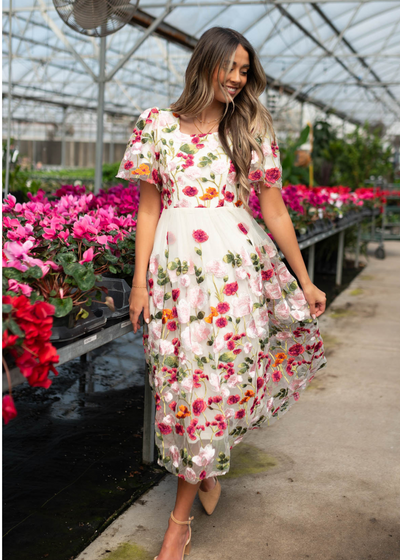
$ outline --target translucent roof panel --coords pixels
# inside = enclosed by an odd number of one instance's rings
[[[203,32],[213,26],[231,27],[244,34],[257,50],[268,78],[269,86],[286,95],[280,110],[284,111],[297,101],[309,102],[324,110],[336,113],[352,122],[382,121],[392,133],[400,134],[400,2],[396,0],[365,0],[352,2],[323,0],[303,2],[297,0],[275,1],[225,0],[140,0],[140,10],[124,28],[107,38],[105,73],[107,77],[104,106],[106,113],[133,117],[150,105],[165,107],[178,96],[182,88],[184,72],[194,46]],[[39,112],[47,104],[53,104],[52,118],[61,119],[62,106],[78,110],[95,110],[97,106],[100,40],[76,33],[63,23],[50,0],[12,0],[12,88],[13,118],[30,119],[34,106]],[[6,1],[3,5],[3,97],[8,93],[9,9]],[[158,17],[160,23],[150,34],[148,28]]]

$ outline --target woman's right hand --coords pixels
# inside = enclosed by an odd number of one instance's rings
[[[147,288],[143,287],[139,288],[132,287],[130,294],[129,301],[129,309],[130,319],[132,323],[134,334],[142,327],[139,321],[139,317],[143,309],[143,314],[144,320],[148,323],[150,319],[149,304],[149,297],[148,293]]]

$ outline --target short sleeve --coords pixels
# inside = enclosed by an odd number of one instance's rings
[[[162,181],[159,169],[159,160],[160,156],[159,147],[159,111],[157,107],[147,109],[139,116],[129,140],[116,177],[131,181],[143,180],[155,185],[160,192],[162,191]]]
[[[268,188],[273,187],[282,189],[282,168],[280,160],[280,152],[277,142],[271,141],[270,137],[267,133],[263,138],[258,138],[257,141],[259,142],[263,155],[262,161],[254,150],[252,153],[252,159],[250,168],[249,179],[256,193],[259,194],[262,187]]]

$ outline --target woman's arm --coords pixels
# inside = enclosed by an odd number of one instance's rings
[[[325,310],[326,298],[326,294],[320,290],[311,282],[297,240],[294,228],[289,214],[284,202],[279,188],[261,186],[259,195],[258,194],[262,216],[266,225],[276,241],[279,247],[296,276],[300,284],[309,305],[311,314],[317,316],[321,315]]]
[[[148,293],[146,287],[146,278],[148,265],[154,242],[155,233],[160,214],[161,204],[160,194],[155,185],[144,181],[140,181],[140,199],[137,217],[135,248],[135,266],[133,279],[133,283],[137,286],[144,286],[144,288],[132,288],[130,296],[130,319],[133,324],[135,334],[140,325],[138,321],[140,314],[143,308],[144,319],[148,322],[150,317],[148,302]]]

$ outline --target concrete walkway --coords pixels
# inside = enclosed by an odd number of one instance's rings
[[[386,260],[377,260],[374,256],[375,244],[369,244],[368,265],[346,290],[340,294],[320,319],[320,328],[325,343],[328,365],[303,393],[299,402],[275,425],[250,432],[245,440],[232,451],[232,471],[221,478],[222,495],[213,516],[207,516],[197,498],[192,509],[194,515],[191,560],[303,560],[400,560],[400,242],[385,242]],[[114,522],[79,556],[77,560],[152,560],[159,551],[175,496],[176,478],[169,474],[162,482],[148,492]]]

